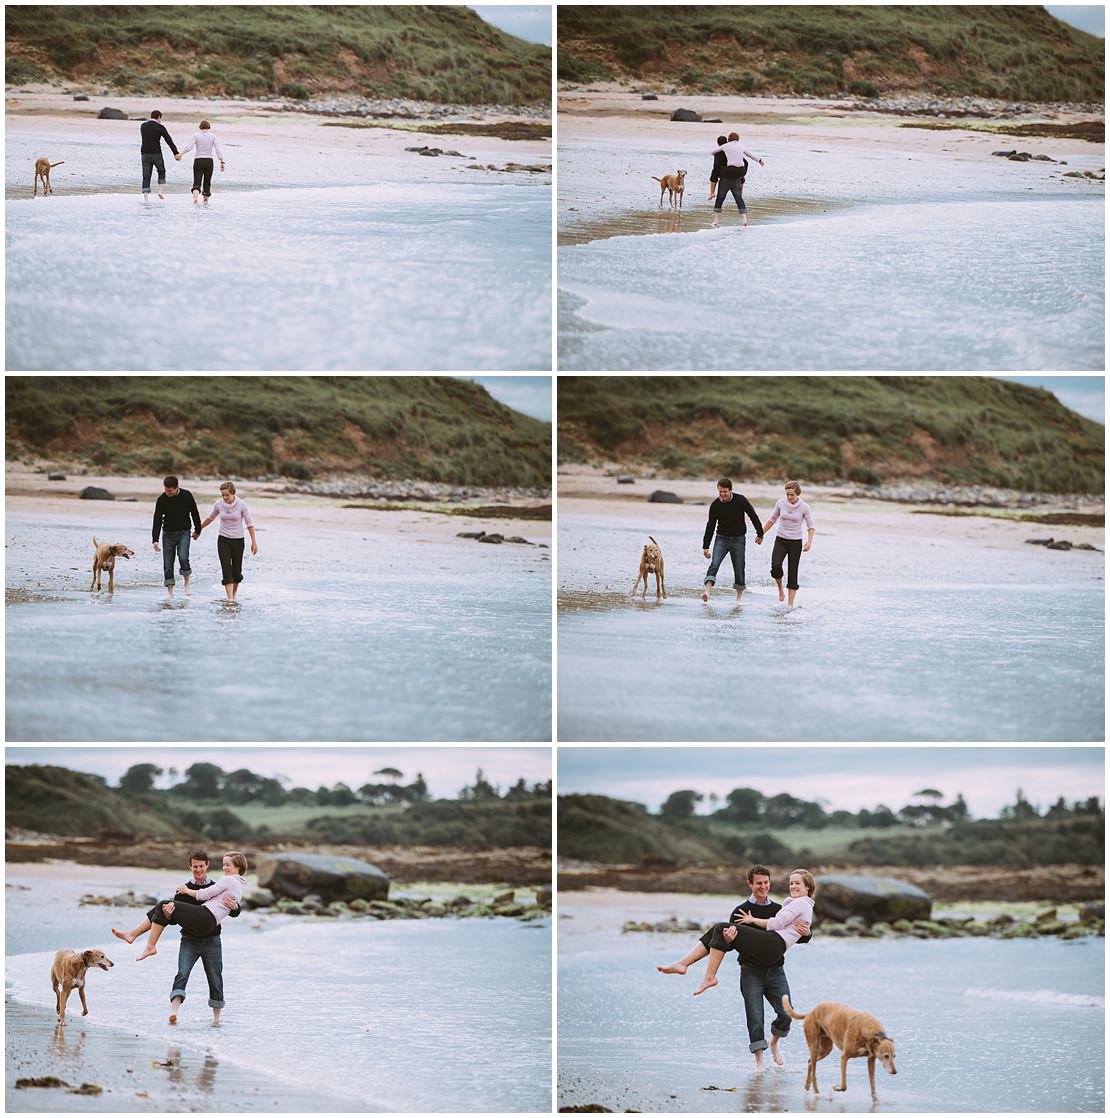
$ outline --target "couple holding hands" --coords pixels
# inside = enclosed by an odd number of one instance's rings
[[[214,168],[213,151],[219,159],[221,173],[225,170],[224,156],[217,139],[211,131],[211,123],[206,120],[200,121],[199,128],[183,151],[179,152],[169,132],[161,122],[162,112],[153,110],[149,119],[141,124],[142,190],[144,198],[150,193],[152,172],[157,169],[158,175],[159,198],[164,200],[164,189],[166,174],[161,145],[163,138],[179,162],[188,151],[195,149],[196,153],[193,166],[193,205],[198,204],[198,196],[203,195],[205,206],[211,194],[211,181]]]

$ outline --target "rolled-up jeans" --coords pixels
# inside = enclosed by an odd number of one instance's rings
[[[713,542],[711,561],[705,576],[705,582],[715,584],[718,570],[726,555],[731,555],[734,577],[734,588],[740,590],[745,588],[745,535],[729,536],[717,534]]]
[[[208,1006],[221,1009],[225,1006],[222,982],[222,937],[217,935],[200,938],[183,932],[179,945],[178,969],[170,996],[171,1001],[176,998],[185,999],[187,981],[194,966],[198,959],[202,962],[208,983],[209,993]]]
[[[142,164],[142,193],[149,193],[151,189],[151,183],[152,171],[156,169],[158,173],[158,183],[161,188],[166,182],[166,170],[164,160],[161,152],[156,154],[143,152],[141,156]]]
[[[784,995],[789,996],[790,992],[784,969],[781,965],[766,967],[743,962],[740,971],[740,986],[744,1001],[746,1022],[749,1038],[749,1051],[753,1053],[768,1047],[765,1032],[764,998],[770,1004],[776,1015],[770,1029],[772,1035],[780,1038],[788,1035],[791,1025],[791,1019],[784,1009],[782,1000]]]
[[[164,531],[162,535],[162,547],[164,571],[164,584],[169,587],[175,586],[174,565],[175,554],[179,560],[180,572],[183,577],[192,575],[189,556],[191,535],[189,531]]]

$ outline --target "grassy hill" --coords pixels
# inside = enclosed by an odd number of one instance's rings
[[[1029,101],[1102,101],[1104,96],[1104,41],[1060,22],[1039,6],[663,6],[625,7],[573,5],[558,9],[558,77],[569,81],[626,80],[673,84],[692,92],[742,94],[785,93],[826,95],[840,91],[867,97],[914,90],[949,96],[967,95]]]
[[[453,377],[226,377],[41,377],[5,377],[7,454],[9,461],[26,457],[79,463],[113,474],[164,474],[168,472],[246,477],[274,473],[305,479],[323,473],[365,472],[384,477],[404,477],[471,485],[550,486],[551,425],[521,414],[492,399],[482,386]]]
[[[550,101],[551,48],[522,41],[484,22],[473,10],[463,6],[109,6],[80,4],[68,6],[9,6],[5,12],[8,85],[42,82],[113,87],[120,93],[182,96],[303,98],[344,93],[370,98],[399,97],[458,103],[525,103]]]
[[[817,483],[842,478],[868,485],[915,479],[947,484],[990,485],[1040,492],[1101,492],[1104,486],[1105,427],[1066,408],[1048,391],[987,377],[563,377],[558,378],[559,462],[564,463],[603,461],[652,468],[677,476],[704,477],[724,475],[751,480],[779,481],[788,476]]]

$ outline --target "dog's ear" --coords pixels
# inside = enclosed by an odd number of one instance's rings
[[[82,962],[86,968],[92,967],[95,963],[96,951],[92,949],[88,949],[83,951],[81,956]]]

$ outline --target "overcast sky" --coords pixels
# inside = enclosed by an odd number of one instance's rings
[[[1100,423],[1105,424],[1105,377],[1101,375],[1091,376],[1042,376],[1006,375],[999,378],[1048,389],[1069,408]]]
[[[552,6],[493,5],[470,5],[486,22],[487,22],[517,37],[532,42],[552,45],[551,24]]]
[[[974,817],[995,817],[1001,807],[1014,802],[1016,789],[1022,788],[1028,801],[1045,808],[1062,796],[1069,802],[1105,794],[1104,748],[1040,747],[884,747],[869,747],[605,747],[559,747],[557,782],[558,794],[591,792],[642,803],[655,812],[670,793],[684,788],[724,797],[735,787],[752,787],[768,796],[786,792],[805,801],[824,801],[825,810],[872,808],[881,803],[895,811],[909,803],[916,792],[928,787],[942,792],[946,804],[962,793]],[[697,810],[705,813],[713,808],[704,801]]]
[[[453,798],[462,787],[472,784],[477,768],[482,768],[488,780],[505,788],[522,776],[529,784],[545,782],[552,775],[549,747],[349,747],[256,747],[239,745],[224,748],[164,747],[108,748],[62,747],[6,748],[5,755],[7,764],[49,764],[103,776],[113,785],[131,765],[149,763],[182,772],[195,762],[211,762],[230,772],[244,767],[262,776],[279,778],[286,787],[301,785],[312,788],[343,782],[356,789],[363,784],[382,781],[373,771],[389,766],[401,771],[407,784],[421,771],[434,798]],[[167,776],[155,783],[160,788],[170,783]]]
[[[1104,38],[1104,5],[1100,3],[1087,5],[1045,5],[1046,10],[1058,19],[1080,29]]]
[[[465,376],[460,378],[473,381],[483,386],[495,399],[527,415],[550,422],[552,418],[552,378],[548,376]]]

